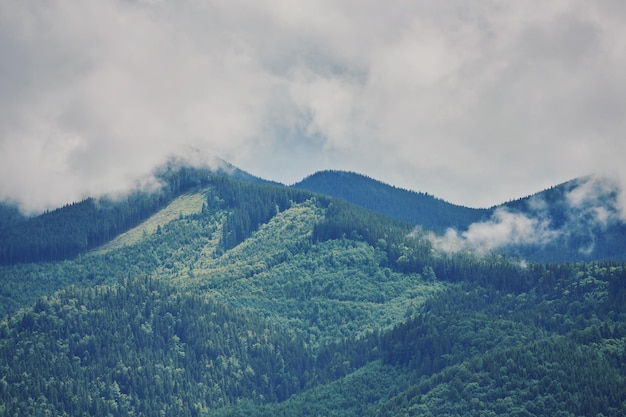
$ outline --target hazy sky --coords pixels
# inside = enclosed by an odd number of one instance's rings
[[[426,192],[454,203],[478,207],[504,202],[582,175],[606,172],[626,178],[626,3],[620,0],[511,1],[469,0],[311,1],[103,0],[0,0],[0,198],[14,199],[30,210],[54,207],[91,195],[127,189],[169,156],[200,150],[203,155],[218,156],[253,174],[289,184],[323,168],[356,171],[405,188]]]

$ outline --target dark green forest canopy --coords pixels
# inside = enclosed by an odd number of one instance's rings
[[[366,176],[350,172],[338,171],[324,171],[313,174],[292,187],[303,189],[341,199],[365,208],[400,220],[407,223],[420,226],[426,229],[443,232],[448,228],[465,229],[472,223],[486,219],[490,214],[490,210],[484,209],[475,209],[452,204],[425,193],[406,190],[382,183]]]
[[[625,354],[626,333],[623,286],[624,266],[607,264],[577,265],[543,273],[560,275],[545,293],[509,293],[461,282],[427,302],[419,314],[392,329],[333,343],[314,353],[300,339],[267,321],[246,315],[206,298],[151,279],[127,280],[113,287],[70,288],[39,300],[33,307],[16,314],[0,325],[0,366],[3,371],[0,398],[4,411],[28,413],[50,408],[55,414],[168,412],[183,415],[314,415],[340,409],[346,415],[396,415],[412,410],[418,415],[427,411],[437,415],[470,415],[490,412],[499,415],[518,415],[522,410],[533,415],[548,415],[561,411],[575,415],[622,415],[626,399]],[[382,389],[377,384],[383,381],[389,384]],[[617,288],[621,295],[610,294]]]
[[[71,287],[52,296],[42,298],[30,309],[14,316],[0,327],[0,366],[3,376],[0,386],[0,410],[9,415],[15,413],[28,414],[44,409],[53,410],[55,415],[78,415],[133,414],[157,415],[164,410],[169,415],[197,415],[199,411],[229,404],[239,398],[247,398],[256,401],[279,401],[305,387],[308,373],[313,371],[313,359],[308,356],[303,343],[267,322],[249,317],[199,296],[181,292],[159,281],[145,279],[125,281],[113,287],[78,288]]]

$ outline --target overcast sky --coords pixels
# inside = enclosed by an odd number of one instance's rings
[[[198,149],[203,155],[220,157],[253,174],[289,184],[321,169],[353,170],[401,187],[431,194],[457,204],[481,208],[530,194],[575,177],[602,172],[626,178],[626,75],[626,2],[619,0],[512,1],[468,0],[313,1],[101,0],[0,0],[0,197],[17,201],[27,210],[49,209],[91,195],[126,190],[168,157]]]

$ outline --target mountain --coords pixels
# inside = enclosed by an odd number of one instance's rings
[[[169,182],[180,190],[151,213],[105,242],[61,260],[0,265],[0,415],[43,415],[311,416],[484,415],[588,415],[621,416],[626,414],[626,266],[624,262],[533,263],[494,254],[479,256],[469,251],[443,251],[435,245],[430,231],[336,198],[300,189],[247,180],[182,167],[169,172]],[[522,200],[507,208],[509,214],[530,209]],[[570,205],[579,201],[574,187],[563,194]],[[88,205],[65,209],[68,221]]]
[[[321,171],[307,177],[292,187],[302,189],[333,197],[342,199],[370,210],[437,232],[445,232],[447,228],[465,229],[471,224],[485,219],[490,215],[489,209],[475,209],[452,204],[425,193],[410,191],[389,185],[357,173],[340,171]]]
[[[398,188],[356,173],[337,171],[323,171],[314,174],[297,183],[293,187],[341,199],[368,209],[443,235],[451,229],[460,236],[456,242],[449,242],[449,246],[459,246],[470,250],[477,239],[481,245],[508,255],[541,262],[558,261],[586,261],[606,259],[626,259],[626,220],[620,209],[618,199],[619,185],[608,178],[590,176],[572,180],[529,196],[484,209],[477,209],[454,205],[424,193],[419,193]],[[491,235],[504,234],[497,242]]]
[[[607,178],[589,177],[575,179],[529,196],[486,209],[475,209],[451,204],[424,193],[419,193],[394,187],[359,174],[339,171],[323,171],[312,175],[291,187],[344,200],[445,237],[436,239],[445,243],[441,246],[483,251],[487,250],[539,262],[562,261],[626,260],[626,223],[618,202],[619,186]],[[218,170],[186,168],[174,160],[157,170],[157,178],[165,185],[156,192],[134,192],[121,199],[92,198],[31,218],[22,217],[15,206],[0,205],[0,218],[4,224],[0,229],[0,264],[68,259],[107,242],[145,219],[188,190],[206,185],[211,175],[222,175],[252,183],[280,186],[247,173],[221,160]],[[500,233],[499,241],[493,238]]]
[[[0,228],[0,264],[8,264],[69,259],[105,243],[138,224],[171,202],[179,196],[195,188],[206,186],[211,176],[225,176],[253,183],[268,184],[273,183],[254,176],[223,161],[216,161],[218,169],[196,168],[181,165],[180,161],[171,160],[156,170],[154,174],[161,187],[156,190],[136,190],[122,197],[112,197],[88,198],[82,201],[71,203],[52,211],[47,211],[41,215],[28,218],[21,216],[18,210],[9,205],[0,205],[0,218],[6,226]]]
[[[180,155],[171,155],[162,163],[156,166],[151,173],[158,182],[165,183],[169,182],[168,178],[176,175],[180,170],[187,171],[188,174],[193,172],[197,176],[202,176],[207,173],[217,174],[244,181],[259,183],[273,184],[278,185],[278,183],[261,178],[243,170],[227,161],[221,158],[209,155],[196,148],[191,147],[182,150]]]
[[[503,204],[495,208],[511,214],[518,214],[536,223],[536,229],[547,237],[534,244],[509,245],[508,251],[535,261],[547,262],[584,261],[607,259],[626,259],[626,218],[619,203],[620,185],[610,178],[597,176],[586,176],[563,183],[527,197]]]

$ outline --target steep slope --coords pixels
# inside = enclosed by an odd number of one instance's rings
[[[129,276],[149,276],[176,282],[182,287],[210,293],[237,308],[245,308],[263,316],[270,315],[299,332],[317,326],[321,329],[314,337],[332,339],[358,331],[361,324],[391,325],[402,319],[408,310],[417,308],[426,295],[442,286],[434,281],[422,285],[421,275],[424,265],[416,261],[411,264],[412,253],[429,253],[427,242],[403,242],[410,230],[385,217],[318,198],[307,192],[269,185],[255,185],[222,177],[214,177],[207,188],[182,196],[132,231],[89,253],[73,260],[40,264],[24,264],[0,267],[4,313],[8,313],[68,284],[112,283]],[[205,208],[185,215],[174,208],[190,200]],[[163,222],[161,213],[170,212],[169,222]],[[346,322],[342,312],[353,318],[355,322]],[[151,233],[157,223],[157,232]]]
[[[234,308],[242,309],[272,320],[302,336],[310,346],[317,347],[347,337],[353,337],[403,321],[409,311],[415,311],[431,295],[446,288],[442,283],[425,281],[418,273],[402,274],[387,267],[386,253],[362,241],[343,239],[312,243],[311,239],[315,225],[324,218],[324,211],[312,199],[277,214],[242,243],[218,257],[201,257],[192,265],[193,277],[181,276],[179,283],[211,295]]]
[[[0,231],[0,266],[28,262],[42,262],[69,259],[103,244],[134,227],[181,195],[189,191],[207,186],[213,177],[225,176],[240,179],[247,182],[262,184],[267,182],[223,162],[217,170],[184,166],[175,161],[171,161],[155,171],[155,177],[161,184],[160,189],[148,191],[137,190],[123,197],[113,198],[109,197],[89,198],[19,222],[12,221]]]
[[[188,192],[174,199],[165,207],[154,214],[137,226],[120,234],[110,241],[96,248],[92,253],[102,254],[121,247],[138,243],[147,235],[151,235],[160,231],[162,227],[174,220],[181,217],[199,213],[206,207],[207,196],[205,190],[198,190],[195,192]]]
[[[490,213],[486,210],[468,208],[451,204],[424,193],[420,193],[399,188],[380,182],[366,176],[351,172],[335,171],[322,171],[314,174],[297,183],[293,187],[342,199],[370,210],[416,225],[439,232],[445,231],[449,227],[463,229],[473,223],[485,218]]]

